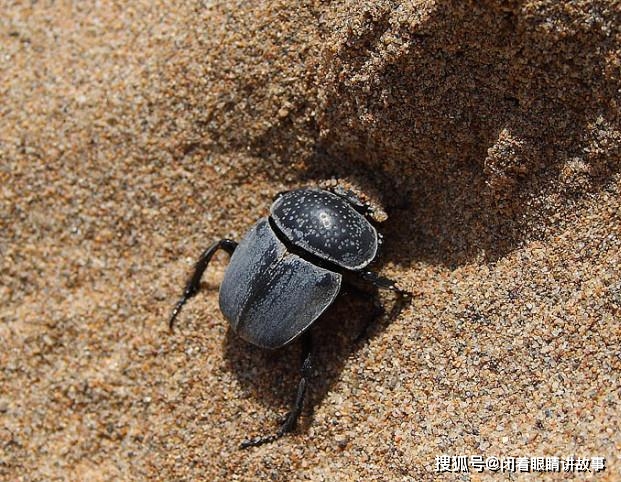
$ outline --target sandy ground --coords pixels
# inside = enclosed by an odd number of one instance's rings
[[[436,474],[436,456],[606,457],[606,471],[550,474],[542,478],[621,480],[620,329],[621,5],[615,1],[420,2],[270,2],[0,2],[0,477],[4,480],[464,480],[505,480],[507,473]],[[242,451],[237,446],[246,437],[273,432],[290,405],[298,374],[299,344],[271,354],[249,346],[231,333],[217,306],[217,290],[228,256],[219,254],[205,277],[201,293],[185,307],[171,336],[165,322],[198,253],[218,237],[240,238],[281,190],[332,178],[354,182],[380,198],[390,216],[382,228],[387,243],[376,269],[415,293],[412,303],[395,316],[376,319],[367,338],[355,340],[370,311],[368,302],[345,294],[313,331],[316,360],[308,402],[296,432],[270,445]],[[394,298],[381,297],[389,312]]]

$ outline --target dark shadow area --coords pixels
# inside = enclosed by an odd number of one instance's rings
[[[613,5],[587,3],[581,6],[559,2],[540,4],[520,0],[504,2],[379,2],[358,10],[345,3],[329,2],[295,7],[279,5],[273,13],[285,23],[294,21],[307,27],[283,38],[262,9],[241,12],[232,6],[218,5],[225,27],[189,36],[184,50],[196,52],[196,59],[209,53],[209,60],[187,68],[187,59],[161,69],[171,76],[165,98],[185,120],[184,128],[166,134],[177,143],[171,154],[174,159],[192,158],[192,164],[215,153],[235,156],[235,168],[228,171],[224,182],[237,187],[257,176],[282,184],[309,183],[332,176],[358,180],[382,194],[389,220],[382,229],[387,238],[385,257],[406,266],[416,261],[453,267],[475,260],[494,262],[528,240],[541,237],[585,196],[604,188],[621,166],[618,47],[621,11]],[[238,36],[254,38],[260,49],[244,49],[235,40]],[[213,13],[198,12],[196,21],[204,25]]]
[[[612,28],[621,24],[621,12],[609,11],[570,12],[559,5],[536,10],[524,1],[506,2],[440,2],[422,19],[404,14],[404,9],[379,8],[355,14],[350,30],[339,24],[328,34],[318,68],[319,106],[315,119],[316,143],[313,154],[300,178],[308,182],[332,176],[361,179],[383,194],[390,218],[384,229],[390,259],[406,265],[415,260],[454,267],[477,258],[493,262],[528,240],[540,235],[529,226],[557,214],[559,207],[531,201],[549,194],[556,195],[561,209],[570,209],[581,197],[602,188],[620,168],[618,99],[619,77],[608,57],[616,45]],[[296,143],[281,143],[299,126],[288,117],[252,141],[253,154],[288,161],[295,152]],[[306,106],[298,105],[300,117]]]

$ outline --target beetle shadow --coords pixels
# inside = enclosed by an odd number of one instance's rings
[[[403,307],[398,301],[387,301],[383,315],[368,309],[373,300],[361,298],[357,292],[344,289],[331,306],[310,328],[312,344],[312,372],[302,412],[294,433],[306,433],[313,422],[313,413],[340,378],[347,360],[351,356],[393,319]],[[243,396],[260,402],[269,420],[275,416],[275,421],[253,428],[251,433],[241,435],[240,439],[275,433],[292,407],[300,377],[302,361],[302,343],[300,338],[293,343],[275,351],[262,349],[244,341],[229,327],[225,341],[225,361],[227,369],[235,375],[243,392]]]

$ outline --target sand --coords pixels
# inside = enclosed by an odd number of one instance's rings
[[[508,473],[437,474],[437,456],[606,458],[604,472],[538,473],[545,479],[621,480],[621,329],[621,213],[621,4],[611,1],[420,2],[269,2],[4,2],[0,3],[0,478],[4,480],[456,480],[504,480]],[[271,444],[242,451],[238,447],[243,438],[273,432],[290,405],[298,375],[299,344],[268,354],[236,338],[218,309],[217,292],[228,258],[219,254],[205,276],[201,291],[185,308],[172,335],[165,324],[197,255],[221,236],[237,239],[267,210],[276,192],[329,179],[353,183],[377,197],[389,215],[381,228],[387,242],[375,269],[415,293],[411,304],[389,317],[394,296],[381,294],[388,313],[373,322],[366,338],[355,339],[370,315],[369,301],[345,294],[313,330],[316,356],[309,398],[296,432]]]

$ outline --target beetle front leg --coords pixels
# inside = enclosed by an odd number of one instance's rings
[[[223,249],[231,255],[237,247],[238,243],[229,239],[223,239],[213,244],[202,253],[195,265],[193,273],[187,283],[182,296],[176,304],[169,320],[169,330],[173,330],[174,321],[185,303],[198,292],[202,276],[215,252],[219,249]]]
[[[301,378],[299,382],[296,396],[292,410],[288,413],[286,418],[279,430],[274,434],[266,436],[258,437],[243,441],[240,446],[241,449],[273,442],[287,433],[293,431],[303,408],[303,404],[309,380],[311,376],[312,368],[312,347],[310,334],[308,332],[303,335],[303,359],[301,371]]]

